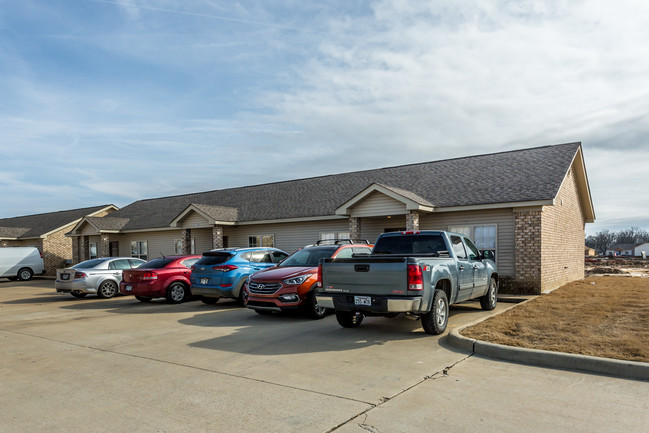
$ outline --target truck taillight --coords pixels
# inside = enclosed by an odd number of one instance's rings
[[[423,274],[422,269],[420,265],[408,265],[408,290],[413,291],[419,291],[423,290]]]
[[[323,287],[322,274],[322,263],[319,263],[318,265],[317,278],[316,287],[320,288]]]
[[[238,267],[234,265],[222,265],[220,266],[216,266],[212,267],[212,270],[220,271],[225,272],[230,272],[230,271],[238,269]]]
[[[142,280],[156,280],[158,279],[158,275],[154,272],[145,272],[142,276]]]

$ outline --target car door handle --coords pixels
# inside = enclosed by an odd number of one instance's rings
[[[464,266],[463,265],[459,265],[458,269],[461,271],[465,270],[464,269]]]

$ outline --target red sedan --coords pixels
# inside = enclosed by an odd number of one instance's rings
[[[123,272],[123,278],[120,284],[120,293],[126,295],[134,295],[140,302],[148,302],[155,298],[165,297],[168,303],[180,303],[186,300],[191,296],[190,289],[190,281],[191,267],[202,255],[184,255],[182,256],[170,256],[157,258],[145,263],[136,269],[128,270]]]

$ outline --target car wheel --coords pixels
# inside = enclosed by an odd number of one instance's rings
[[[103,299],[110,298],[114,297],[118,292],[118,288],[117,283],[111,280],[107,280],[102,282],[98,289],[97,293],[98,297]]]
[[[273,311],[269,310],[256,309],[254,310],[257,314],[262,315],[272,315],[273,313]]]
[[[305,308],[307,316],[312,319],[317,320],[321,319],[325,317],[327,313],[327,309],[319,305],[317,301],[317,297],[315,291],[312,291],[307,297],[305,304]]]
[[[147,303],[152,301],[152,298],[148,297],[138,296],[136,294],[135,298],[139,301],[145,303]]]
[[[342,327],[349,328],[356,328],[360,325],[364,318],[363,314],[359,312],[341,311],[336,311],[336,317],[338,322]]]
[[[497,304],[497,300],[498,284],[495,278],[491,278],[489,288],[487,292],[484,296],[480,297],[480,303],[482,309],[487,311],[495,309]]]
[[[72,290],[71,295],[77,298],[83,298],[88,294],[78,291],[73,291]]]
[[[246,305],[247,297],[244,288],[245,282],[240,288],[238,298],[237,300],[240,305],[244,306]]]
[[[205,304],[212,305],[216,304],[219,300],[221,298],[215,297],[209,297],[201,296],[199,300]]]
[[[442,290],[436,288],[434,295],[431,310],[421,316],[422,327],[427,334],[438,335],[445,331],[448,323],[449,313],[449,307],[446,293]]]
[[[173,282],[169,287],[167,291],[166,298],[167,302],[171,303],[176,304],[183,302],[187,297],[187,291],[183,283],[179,282]]]
[[[33,271],[29,268],[21,268],[18,272],[17,276],[18,280],[25,281],[31,280],[33,276]]]

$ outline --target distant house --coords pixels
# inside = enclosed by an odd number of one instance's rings
[[[634,256],[643,257],[649,257],[649,242],[635,246],[634,249]]]
[[[594,222],[595,216],[580,143],[565,144],[310,178],[137,201],[107,216],[83,218],[70,233],[78,261],[89,256],[89,245],[96,244],[100,255],[124,255],[149,259],[164,254],[200,252],[226,246],[273,246],[292,252],[319,239],[353,238],[374,241],[379,234],[385,231],[438,229],[449,230],[470,235],[480,249],[495,252],[503,289],[539,293],[584,277],[584,253],[585,223]]]
[[[56,269],[65,266],[66,260],[73,261],[72,239],[64,235],[85,217],[100,217],[118,209],[113,204],[92,207],[32,215],[0,219],[0,247],[31,246],[37,247],[43,255],[46,275],[54,275]]]
[[[587,246],[585,246],[585,256],[588,257],[593,257],[597,255],[596,250]]]
[[[617,244],[606,250],[606,256],[634,256],[634,252],[635,246],[634,244]]]

